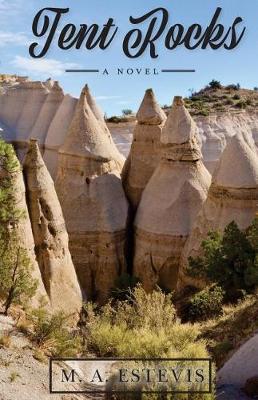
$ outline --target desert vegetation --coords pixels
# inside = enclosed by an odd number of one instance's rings
[[[224,87],[218,80],[212,80],[206,87],[197,92],[193,91],[189,97],[184,99],[186,106],[191,114],[192,116],[196,115],[207,116],[213,113],[215,113],[242,110],[252,111],[258,106],[258,98],[257,91],[255,90],[242,89],[240,84],[230,84]]]
[[[0,179],[1,183],[0,192],[0,289],[1,295],[4,300],[3,305],[3,311],[6,316],[12,304],[25,304],[28,300],[32,298],[35,293],[37,286],[37,281],[32,278],[32,268],[30,260],[27,253],[27,250],[20,245],[19,238],[17,234],[17,225],[22,218],[24,218],[23,211],[16,206],[14,187],[13,181],[20,167],[15,156],[12,146],[0,139],[0,152],[1,166]]]

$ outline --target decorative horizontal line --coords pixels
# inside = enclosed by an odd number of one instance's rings
[[[65,72],[72,73],[97,73],[100,71],[96,69],[68,69],[66,70],[65,71]]]
[[[162,69],[161,72],[166,73],[193,73],[197,71],[194,69]]]

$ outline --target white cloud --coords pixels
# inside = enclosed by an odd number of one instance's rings
[[[16,56],[14,60],[11,63],[14,67],[18,69],[17,74],[21,71],[29,75],[36,76],[42,78],[50,76],[60,76],[64,74],[66,69],[73,69],[80,68],[80,64],[63,62],[53,59],[33,59],[20,56]]]
[[[15,15],[22,10],[22,0],[0,0],[0,17],[3,18]]]
[[[23,46],[24,45],[28,45],[29,41],[28,37],[22,32],[18,32],[16,33],[12,32],[0,31],[0,48],[11,44],[12,45],[19,45]]]
[[[117,99],[121,98],[121,96],[111,96],[105,95],[102,95],[94,97],[96,98],[96,100],[100,101],[104,101],[108,100]]]
[[[121,105],[126,105],[132,103],[130,101],[122,100],[115,103]]]

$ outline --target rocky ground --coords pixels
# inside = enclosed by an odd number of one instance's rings
[[[218,387],[217,394],[217,400],[247,400],[252,399],[243,393],[241,389],[238,389],[232,385],[225,385]]]
[[[35,349],[29,340],[21,333],[16,330],[14,320],[9,317],[0,316],[0,336],[7,333],[10,340],[7,346],[0,345],[0,400],[62,400],[103,399],[104,395],[59,395],[49,394],[49,387],[48,361],[40,361],[35,358]],[[241,390],[232,385],[223,384],[219,386],[217,390],[217,400],[246,400],[250,399]]]
[[[97,399],[102,397],[67,395],[55,395],[49,393],[49,377],[48,360],[41,362],[35,358],[36,351],[28,339],[21,333],[17,331],[13,320],[9,317],[0,316],[0,338],[4,334],[8,335],[10,341],[7,346],[0,346],[0,400],[64,400]]]

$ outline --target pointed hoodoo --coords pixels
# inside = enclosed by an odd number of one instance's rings
[[[185,107],[182,97],[176,96],[174,99],[171,111],[161,135],[161,142],[163,149],[163,156],[175,161],[199,161],[202,157],[201,152],[197,140],[197,133],[198,129],[188,110]]]
[[[166,116],[164,112],[158,104],[153,91],[152,89],[147,89],[146,92],[136,116],[137,120],[139,124],[148,125],[162,125],[166,118]]]
[[[41,156],[37,142],[37,140],[31,139],[28,151],[25,159],[24,166],[27,188],[28,206],[31,219],[37,258],[46,290],[50,299],[53,309],[65,311],[69,313],[74,313],[80,310],[82,303],[82,298],[80,289],[68,246],[68,237],[60,205],[55,190],[53,182]]]
[[[124,250],[125,236],[125,229],[127,217],[127,203],[121,182],[120,173],[120,162],[117,158],[117,150],[104,130],[103,125],[98,122],[87,101],[87,87],[82,92],[64,144],[59,151],[59,159],[56,185],[58,194],[62,207],[67,225],[70,240],[69,244],[80,283],[87,297],[102,302],[106,299],[117,277],[125,268]]]
[[[57,111],[49,127],[46,138],[45,143],[45,149],[43,157],[44,161],[45,162],[53,180],[55,180],[57,172],[58,162],[58,152],[59,148],[63,145],[70,125],[72,121],[74,114],[76,105],[78,100],[70,95],[65,95],[62,102]]]
[[[0,189],[7,175],[12,179],[15,198],[15,206],[18,210],[23,212],[23,216],[18,222],[17,226],[15,227],[19,240],[19,245],[27,251],[27,254],[31,264],[32,270],[32,278],[36,280],[38,285],[37,290],[33,299],[32,300],[32,305],[36,307],[40,305],[43,298],[48,301],[47,294],[44,287],[40,271],[36,258],[34,250],[35,245],[33,237],[30,219],[26,202],[25,187],[21,168],[19,163],[17,159],[17,167],[14,172],[10,172],[5,169],[3,170],[1,166],[4,164],[0,161]],[[1,153],[0,159],[5,156]],[[13,157],[16,158],[14,151],[13,152]]]
[[[105,121],[104,115],[103,113],[97,104],[89,89],[88,85],[86,84],[82,92],[88,105],[99,124],[100,125],[101,125],[103,130],[106,134],[108,138],[108,143],[112,146],[113,150],[113,157],[118,161],[119,165],[119,169],[121,170],[124,164],[125,160],[124,156],[119,152],[116,146],[113,141],[113,139]]]
[[[250,226],[257,212],[258,200],[258,158],[256,148],[246,141],[243,134],[239,133],[230,139],[222,155],[219,163],[214,175],[207,199],[204,204],[203,208],[200,212],[184,249],[181,263],[184,268],[187,265],[189,256],[195,257],[200,255],[202,242],[207,236],[208,232],[213,230],[224,231],[225,227],[233,221],[237,223],[240,229],[245,229]],[[182,281],[187,282],[187,278],[185,276]]]
[[[133,140],[130,153],[126,161],[123,172],[123,184],[128,198],[133,208],[136,209],[141,198],[142,192],[144,189],[159,162],[159,158],[160,136],[166,117],[164,112],[158,104],[152,89],[148,89],[146,92],[140,107],[136,116],[137,122],[135,129],[134,128]]]
[[[29,136],[37,139],[40,146],[44,145],[47,133],[50,125],[58,109],[64,98],[64,94],[62,89],[57,81],[54,81],[48,90],[50,90],[41,109],[37,119],[31,131]]]
[[[87,84],[86,84],[84,88],[84,92],[87,100],[87,102],[91,109],[94,115],[99,122],[105,122],[104,117],[104,115],[98,106],[95,100],[91,94],[90,90]]]
[[[210,175],[202,163],[200,150],[198,146],[196,137],[197,131],[196,125],[185,108],[181,98],[176,97],[161,136],[161,159],[155,171],[144,190],[137,212],[135,222],[135,241],[134,274],[140,278],[147,290],[151,290],[157,284],[166,289],[173,290],[177,287],[179,270],[179,262],[184,244],[191,230],[197,215],[206,199],[211,179]]]

